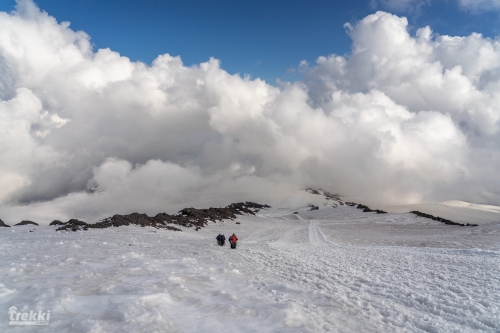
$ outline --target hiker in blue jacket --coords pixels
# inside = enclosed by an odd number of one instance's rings
[[[216,237],[217,243],[218,245],[223,246],[224,246],[225,242],[225,237],[224,235],[219,233],[220,234]]]

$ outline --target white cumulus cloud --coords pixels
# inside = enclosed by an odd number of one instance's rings
[[[407,32],[407,19],[379,11],[348,28],[353,50],[348,56],[320,56],[315,65],[300,65],[305,80],[275,87],[262,80],[227,74],[215,58],[195,66],[184,66],[180,57],[162,54],[150,65],[133,61],[109,49],[92,50],[89,35],[71,30],[68,23],[59,23],[28,0],[19,0],[16,12],[0,14],[0,147],[3,157],[0,163],[0,218],[11,223],[24,218],[42,221],[75,217],[91,221],[114,213],[174,211],[185,206],[225,205],[232,201],[265,198],[272,192],[311,186],[376,202],[406,203],[427,200],[456,199],[500,204],[500,183],[495,175],[500,165],[499,142],[500,43],[477,34],[462,37],[440,36],[424,26],[413,36]]]

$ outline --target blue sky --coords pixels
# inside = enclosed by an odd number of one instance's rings
[[[72,29],[84,31],[90,35],[96,49],[108,47],[131,59],[149,63],[160,54],[180,55],[186,65],[204,62],[211,56],[220,59],[224,69],[230,73],[250,74],[273,84],[278,77],[284,80],[296,80],[299,74],[290,73],[289,68],[297,67],[301,59],[313,63],[318,56],[335,53],[343,55],[350,50],[350,41],[343,26],[347,22],[354,23],[379,9],[408,17],[411,31],[429,24],[435,33],[459,36],[479,32],[488,37],[494,37],[500,34],[498,10],[476,10],[459,5],[460,0],[399,0],[315,1],[266,1],[258,0],[250,2],[216,0],[212,1],[171,1],[149,0],[134,1],[114,0],[101,1],[93,0],[37,0],[38,6],[59,21],[70,21]],[[0,4],[0,11],[14,10],[15,0],[2,0]],[[483,3],[497,3],[497,0],[482,0]]]

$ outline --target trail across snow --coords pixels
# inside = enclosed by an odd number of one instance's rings
[[[294,214],[288,210],[275,209],[261,212],[259,216],[244,216],[235,221],[213,223],[198,232],[188,228],[182,233],[147,228],[125,227],[79,232],[55,232],[52,227],[35,227],[0,228],[0,332],[212,332],[221,331],[244,332],[500,332],[500,250],[494,247],[468,246],[476,239],[498,240],[499,234],[495,226],[476,230],[445,226],[400,214],[363,214],[351,207],[338,207]],[[8,326],[8,308],[13,305],[22,310],[52,310],[50,325],[33,327]],[[437,246],[414,246],[401,236],[405,227],[412,231],[415,226],[440,230],[443,234]],[[365,235],[385,229],[398,242],[407,241],[406,245],[397,246],[363,245]],[[237,250],[216,246],[215,237],[220,231],[228,237],[234,231],[240,239]],[[335,237],[335,232],[345,235],[342,241]],[[459,243],[462,236],[467,242]]]
[[[318,226],[318,225],[317,221],[311,220],[309,220],[309,227],[308,229],[309,241],[311,244],[322,245],[329,245],[330,243],[325,238],[325,237]],[[302,220],[305,220],[301,217],[298,217]]]

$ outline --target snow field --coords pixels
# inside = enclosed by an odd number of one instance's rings
[[[235,221],[212,223],[198,232],[191,229],[179,232],[133,227],[58,233],[51,227],[34,227],[28,226],[0,229],[0,315],[0,332],[214,332],[224,330],[238,332],[500,332],[500,252],[494,247],[468,248],[475,241],[484,240],[483,229],[473,231],[483,236],[469,236],[468,243],[459,242],[466,230],[456,226],[441,230],[441,243],[433,247],[412,247],[408,234],[399,246],[365,245],[371,232],[376,236],[387,231],[386,240],[401,237],[402,230],[415,233],[415,238],[428,237],[426,233],[417,234],[419,229],[442,227],[404,214],[362,214],[352,207],[339,207],[310,212],[276,209],[259,212],[260,216],[244,216]],[[21,310],[53,310],[49,326],[8,326],[7,310],[13,304]],[[234,232],[241,238],[237,250],[217,246],[214,240],[219,231],[227,236]],[[341,231],[346,241],[341,243],[335,235],[335,230]],[[484,227],[492,232],[488,237],[499,240],[495,229]]]

